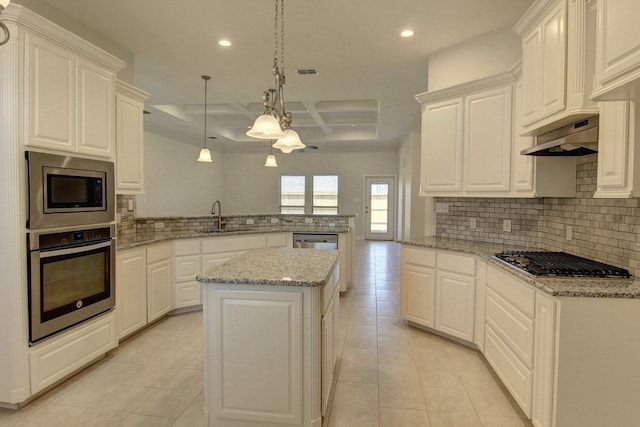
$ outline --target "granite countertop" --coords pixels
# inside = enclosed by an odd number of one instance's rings
[[[178,239],[187,239],[242,235],[273,233],[291,232],[310,233],[337,233],[335,234],[345,233],[351,230],[347,227],[302,227],[304,228],[278,226],[274,228],[233,229],[217,231],[203,231],[199,232],[195,231],[178,231],[168,232],[160,230],[152,233],[137,233],[130,235],[118,236],[116,240],[116,245],[118,250],[122,250]]]
[[[221,284],[265,285],[278,286],[299,286],[312,287],[325,285],[335,267],[339,254],[338,250],[329,250],[307,249],[303,250],[286,248],[268,248],[253,250],[238,256],[197,276],[196,281],[206,284],[216,283]]]
[[[491,265],[505,272],[550,295],[558,297],[586,297],[609,298],[640,298],[640,280],[633,277],[628,279],[608,278],[555,277],[536,277],[522,272],[494,258],[494,254],[506,250],[517,250],[521,249],[540,250],[534,247],[519,247],[477,242],[465,240],[447,239],[432,237],[427,237],[419,239],[398,242],[405,245],[465,253],[477,256],[483,259]]]

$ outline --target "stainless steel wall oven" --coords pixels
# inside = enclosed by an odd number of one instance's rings
[[[28,234],[28,248],[30,343],[34,343],[40,340],[102,313],[111,310],[115,305],[115,252],[114,225],[109,225],[54,232],[32,232]]]

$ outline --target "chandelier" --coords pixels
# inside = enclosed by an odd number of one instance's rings
[[[0,21],[0,28],[4,33],[4,38],[0,43],[0,47],[8,42],[10,38],[10,34],[8,29],[4,23]],[[9,4],[11,0],[0,0],[0,15]]]
[[[211,77],[207,75],[202,75],[201,77],[204,81],[205,85],[204,95],[205,93],[204,106],[204,132],[203,147],[200,152],[199,156],[197,160],[199,162],[212,162],[213,160],[210,150],[207,147],[207,83]]]
[[[269,89],[263,93],[262,99],[265,109],[264,113],[256,119],[251,129],[246,132],[247,136],[259,139],[277,140],[273,146],[285,153],[289,153],[295,149],[299,149],[305,147],[296,131],[291,128],[292,117],[291,113],[287,112],[285,106],[283,86],[286,81],[284,70],[284,0],[275,0],[274,52],[273,69],[276,89]],[[280,28],[280,40],[278,40],[278,32]]]

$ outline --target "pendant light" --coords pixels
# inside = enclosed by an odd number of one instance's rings
[[[285,106],[283,85],[286,81],[284,70],[284,0],[275,0],[274,52],[273,69],[276,89],[270,89],[264,92],[262,98],[265,109],[264,113],[256,119],[252,127],[246,134],[251,137],[261,139],[275,139],[279,141],[272,147],[279,148],[284,152],[289,152],[295,148],[301,148],[305,146],[300,139],[299,135],[291,128],[292,117],[291,113],[287,112]],[[280,29],[280,40],[278,40],[278,29]],[[287,140],[276,146],[283,139]],[[280,50],[280,58],[278,58],[278,50]],[[277,14],[280,8],[280,16]],[[284,145],[284,150],[280,147]]]
[[[199,156],[197,160],[199,162],[212,162],[213,160],[210,150],[207,147],[207,84],[211,77],[207,75],[201,76],[205,83],[205,90],[204,113],[204,134],[203,147],[200,151]]]
[[[8,29],[3,22],[0,21],[0,27],[4,33],[5,37],[1,42],[0,40],[0,47],[8,42],[10,38],[10,34]],[[11,0],[0,0],[0,15],[4,10],[9,5]]]
[[[270,152],[266,159],[266,161],[264,165],[266,167],[278,167],[277,162],[275,155],[273,155],[273,149],[271,145],[270,150]]]

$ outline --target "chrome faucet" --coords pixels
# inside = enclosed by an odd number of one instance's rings
[[[212,215],[216,215],[217,211],[218,221],[218,227],[217,225],[218,230],[221,230],[222,228],[221,206],[221,204],[219,200],[215,200],[212,206],[211,213]],[[218,206],[218,210],[216,211],[216,205]]]

